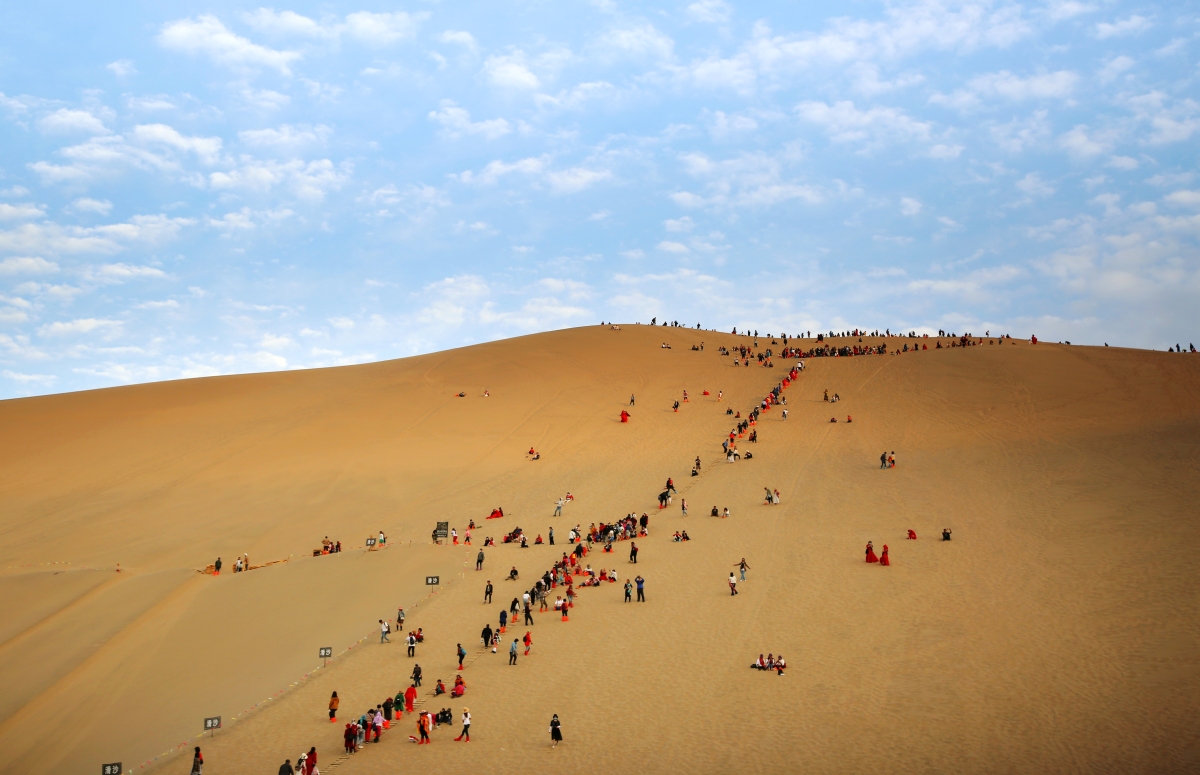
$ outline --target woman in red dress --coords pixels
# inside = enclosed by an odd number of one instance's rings
[[[873,548],[873,542],[868,541],[866,545],[865,556],[865,561],[868,563],[875,563],[880,561],[875,554]]]
[[[890,566],[890,562],[888,556],[888,549],[887,545],[884,545],[879,560],[881,566]]]

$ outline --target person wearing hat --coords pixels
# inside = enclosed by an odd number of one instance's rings
[[[462,733],[454,739],[457,741],[470,742],[470,737],[469,728],[471,724],[471,716],[468,708],[464,707],[462,713],[462,724],[463,728]]]

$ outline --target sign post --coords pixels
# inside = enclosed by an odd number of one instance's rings
[[[220,715],[215,717],[209,717],[204,719],[204,731],[210,731],[210,738],[215,734],[215,730],[221,728],[221,719]]]
[[[427,576],[425,580],[426,585],[433,586],[440,585],[440,576]]]
[[[332,655],[332,647],[319,647],[319,658],[321,658],[325,661],[323,666],[327,666],[327,661]]]
[[[114,763],[102,764],[102,775],[121,775],[122,771],[122,763],[120,762]]]
[[[439,521],[436,526],[435,537],[438,540],[446,539],[449,534],[449,522],[447,521],[443,522]]]
[[[377,538],[366,538],[366,546],[368,550],[374,550],[377,542]]]

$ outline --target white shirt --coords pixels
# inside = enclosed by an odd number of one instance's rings
[[[471,722],[471,717],[469,713],[463,713],[462,720],[463,726],[469,726]]]

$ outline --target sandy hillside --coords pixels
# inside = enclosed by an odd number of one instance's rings
[[[597,327],[550,333],[391,362],[326,370],[203,379],[0,402],[0,773],[82,773],[116,760],[135,772],[188,772],[190,745],[203,745],[209,773],[268,773],[316,745],[323,773],[466,772],[868,772],[1179,772],[1200,770],[1200,594],[1192,552],[1200,537],[1200,360],[1181,354],[1015,343],[849,358],[814,358],[787,393],[788,420],[775,408],[759,420],[753,460],[727,464],[720,457],[729,406],[744,413],[784,376],[787,368],[733,367],[717,346],[752,343],[743,337],[673,328]],[[628,563],[628,543],[585,560],[646,578],[647,603],[623,604],[619,583],[581,591],[569,622],[540,613],[532,629],[534,652],[514,666],[478,647],[480,629],[561,554],[569,526],[616,519],[632,511],[652,514],[637,566]],[[455,744],[444,727],[427,747],[409,745],[409,716],[367,749],[341,762],[341,726],[328,723],[325,703],[338,690],[345,720],[404,688],[413,665],[399,640],[379,646],[375,623],[402,606],[429,637],[417,652],[429,687],[453,676],[455,643],[469,647],[466,698],[424,706],[472,709],[472,744]],[[484,572],[473,570],[480,541],[520,525],[533,536],[555,526],[559,546],[489,547]],[[432,546],[428,535],[439,519],[463,530],[473,517],[475,547]],[[752,658],[768,650],[788,657],[785,677],[748,670]],[[656,510],[656,495],[670,475],[691,509]],[[890,545],[891,568],[863,563],[865,541]],[[742,556],[752,568],[732,598],[725,578]],[[310,557],[325,535],[347,547],[340,556]],[[226,729],[197,741],[204,716],[223,715]],[[549,751],[550,714],[562,718],[565,744]],[[229,571],[244,551],[254,565],[288,559],[239,575]],[[369,553],[359,547],[382,528],[389,548]],[[197,572],[220,555],[226,566],[219,578]],[[632,392],[638,396],[630,425],[617,421]],[[570,490],[577,499],[551,518],[555,498]],[[322,670],[317,647],[331,645],[339,656]],[[782,505],[763,505],[763,486],[780,489]],[[897,451],[897,468],[879,470],[882,450]],[[485,580],[496,583],[495,605],[481,603]],[[712,505],[732,511],[728,521],[707,516]],[[435,595],[423,583],[429,574],[443,577]],[[821,401],[825,388],[844,399],[834,407]],[[521,584],[500,580],[515,564]],[[704,474],[687,476],[697,454]],[[669,540],[683,526],[693,541]],[[686,388],[692,401],[670,411]],[[499,505],[506,518],[483,521]]]

